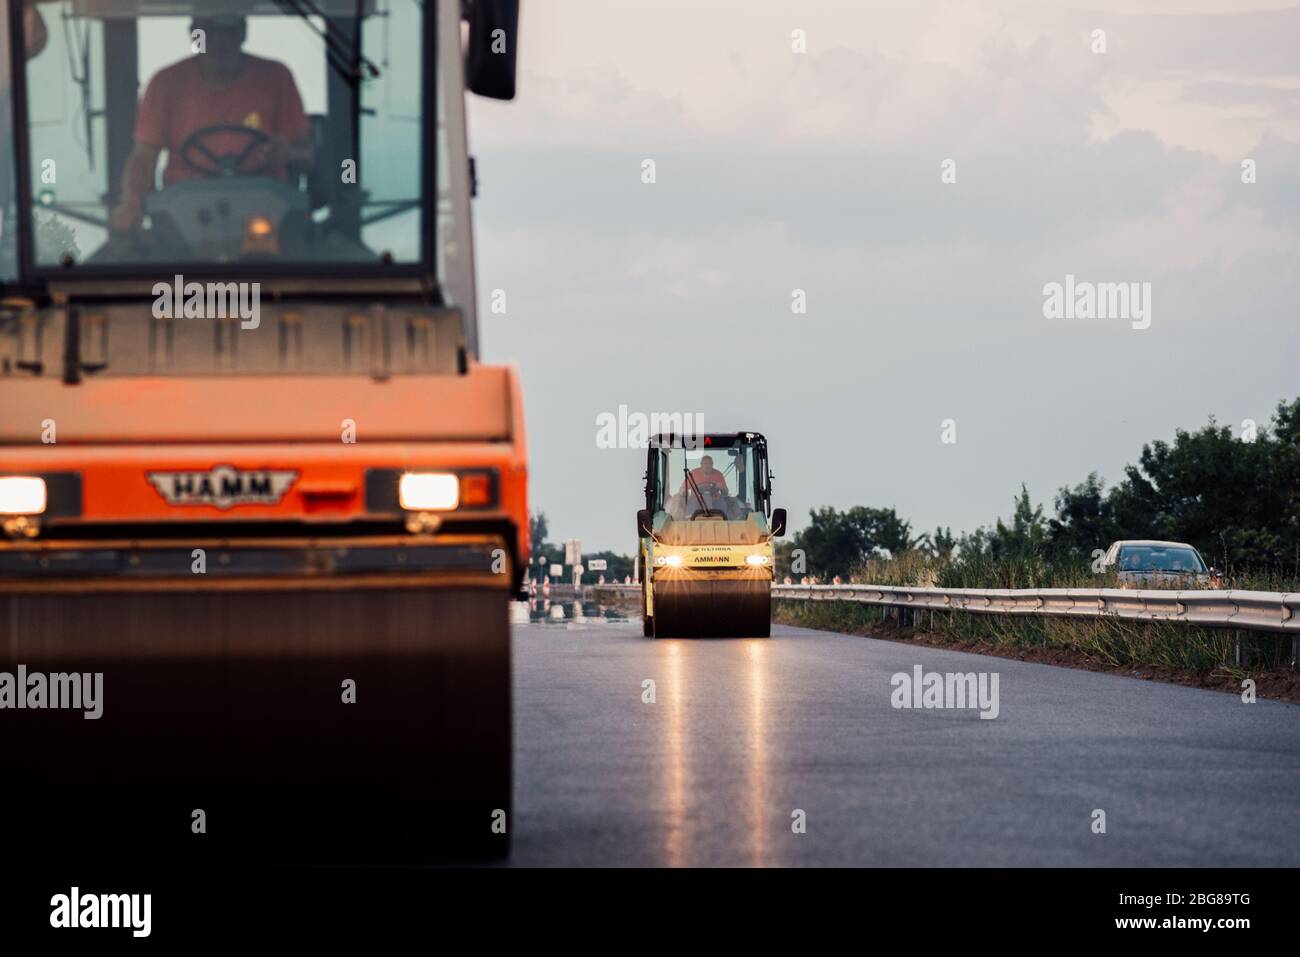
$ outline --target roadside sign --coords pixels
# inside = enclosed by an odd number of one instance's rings
[[[565,555],[564,564],[572,566],[577,564],[582,561],[581,552],[581,541],[577,539],[570,539],[565,541]]]
[[[607,560],[601,559],[591,559],[586,564],[587,570],[594,571],[603,571],[607,570]]]
[[[550,577],[554,578],[558,578],[563,575],[563,566],[560,564],[552,564],[550,567]]]

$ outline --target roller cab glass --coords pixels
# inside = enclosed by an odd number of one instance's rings
[[[25,121],[13,132],[25,141],[27,187],[17,199],[18,215],[30,217],[34,269],[160,278],[199,264],[236,275],[244,265],[370,272],[427,261],[432,254],[434,154],[426,134],[436,120],[425,91],[431,90],[433,43],[425,21],[435,7],[415,0],[74,0],[38,5],[49,33],[42,51],[26,59]]]
[[[761,511],[761,489],[757,455],[754,445],[738,443],[728,448],[664,448],[660,450],[656,509],[666,511],[673,520],[723,519],[733,521],[747,519],[752,511]]]

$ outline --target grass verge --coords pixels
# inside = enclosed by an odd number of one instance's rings
[[[1113,620],[1075,620],[949,612],[915,611],[914,627],[902,626],[881,607],[845,602],[790,601],[773,600],[773,620],[785,624],[1090,670],[1242,694],[1245,679],[1254,680],[1256,697],[1300,702],[1300,671],[1290,665],[1291,638],[1285,635],[1192,627],[1173,623],[1142,623]]]

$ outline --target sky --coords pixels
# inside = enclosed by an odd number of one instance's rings
[[[1022,481],[1049,512],[1055,491],[1094,472],[1114,483],[1147,442],[1216,420],[1240,433],[1246,419],[1265,425],[1278,402],[1300,396],[1300,6],[1245,0],[1117,0],[1100,3],[907,2],[550,0],[522,4],[519,95],[509,104],[471,98],[469,121],[480,186],[475,219],[483,359],[519,365],[525,391],[533,509],[547,513],[551,539],[581,538],[585,549],[632,553],[645,450],[600,447],[598,417],[619,412],[693,414],[712,431],[759,430],[769,439],[775,499],[799,529],[813,507],[892,506],[918,530],[971,530],[1008,514]],[[1075,283],[1132,283],[1149,292],[1149,326],[1140,317],[1047,318],[1044,288]]]

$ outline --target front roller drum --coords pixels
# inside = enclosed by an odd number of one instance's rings
[[[182,865],[421,861],[505,856],[511,827],[511,695],[507,591],[498,587],[340,587],[330,590],[299,590],[0,594],[0,671],[35,673],[100,673],[102,716],[88,721],[76,710],[16,710],[0,716],[9,785],[0,791],[0,815],[45,855],[60,847],[75,860],[169,860]]]
[[[653,583],[654,633],[656,637],[770,637],[771,616],[770,579],[708,580],[660,579]]]

